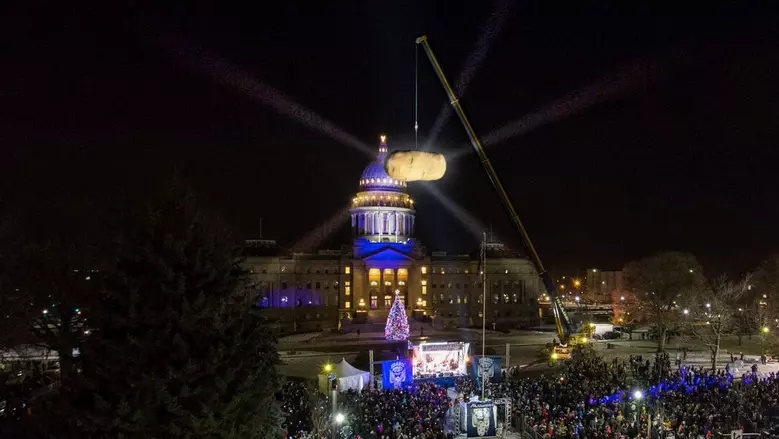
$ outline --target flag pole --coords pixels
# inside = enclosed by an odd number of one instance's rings
[[[486,251],[487,247],[486,236],[486,232],[483,232],[482,253],[482,274],[483,292],[482,303],[483,307],[482,316],[482,355],[481,359],[483,360],[485,353],[486,325],[486,293],[487,289],[486,278]],[[485,397],[485,377],[484,371],[480,369],[482,373],[480,378],[481,380],[481,400],[483,401]]]

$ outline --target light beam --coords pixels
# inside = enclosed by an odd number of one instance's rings
[[[323,242],[327,239],[345,223],[349,220],[349,208],[345,207],[338,211],[334,215],[327,219],[295,243],[292,247],[293,251],[306,253],[316,251]]]
[[[254,78],[247,72],[215,54],[204,49],[196,49],[188,46],[175,39],[170,38],[163,41],[165,48],[180,61],[197,71],[273,109],[278,113],[330,137],[345,145],[358,150],[372,158],[376,152],[357,138],[323,117],[302,105],[273,87]]]
[[[491,13],[481,30],[480,34],[474,47],[467,57],[454,87],[457,97],[462,97],[471,81],[485,60],[493,41],[498,35],[506,22],[513,14],[514,1],[506,0],[497,0]],[[442,129],[452,114],[452,110],[449,104],[445,104],[439,112],[429,134],[428,139],[421,150],[428,150],[430,146],[434,145]]]
[[[485,147],[497,144],[511,138],[523,135],[541,126],[554,122],[581,112],[593,106],[646,82],[650,76],[649,71],[652,66],[648,64],[636,63],[614,75],[596,81],[545,106],[540,110],[525,116],[494,131],[482,137],[482,143]],[[470,146],[466,146],[447,156],[447,159],[454,160],[472,150]]]
[[[482,232],[487,229],[481,222],[440,191],[435,185],[422,181],[418,184],[425,189],[446,209],[465,226],[466,230],[477,240],[481,240]]]

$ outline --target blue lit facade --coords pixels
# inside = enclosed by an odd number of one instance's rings
[[[413,237],[416,219],[414,201],[407,192],[407,183],[394,180],[383,170],[388,148],[385,136],[381,136],[376,158],[366,166],[359,178],[358,191],[350,200],[349,221],[353,238],[352,244],[337,250],[320,250],[315,253],[282,252],[273,241],[256,241],[254,250],[247,253],[246,263],[257,285],[257,306],[264,315],[277,322],[279,330],[284,332],[333,328],[347,323],[373,323],[382,328],[397,292],[403,301],[410,317],[415,320],[432,318],[436,326],[464,327],[482,325],[482,289],[480,284],[478,252],[472,254],[448,255],[444,252],[429,252]],[[537,297],[540,292],[538,277],[529,261],[498,244],[493,251],[488,251],[488,276],[487,323],[531,322],[538,318]]]

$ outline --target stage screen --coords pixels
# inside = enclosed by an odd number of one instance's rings
[[[469,343],[455,342],[437,342],[435,343],[423,343],[413,347],[413,376],[416,378],[421,378],[445,376],[459,376],[467,374],[467,362],[469,351]]]

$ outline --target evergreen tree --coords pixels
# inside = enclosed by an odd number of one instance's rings
[[[396,293],[394,302],[390,310],[385,327],[385,338],[389,340],[406,340],[409,336],[409,326],[407,316],[403,305],[398,294]]]
[[[190,193],[175,184],[165,194],[144,207],[121,216],[119,230],[113,242],[110,263],[101,273],[104,283],[102,306],[89,316],[93,334],[84,342],[81,354],[82,382],[77,395],[63,396],[70,399],[70,413],[66,413],[71,435],[93,438],[111,437],[166,438],[257,438],[281,437],[281,414],[275,400],[278,383],[276,368],[278,358],[273,337],[249,311],[245,274],[228,235],[216,222],[201,211]]]

